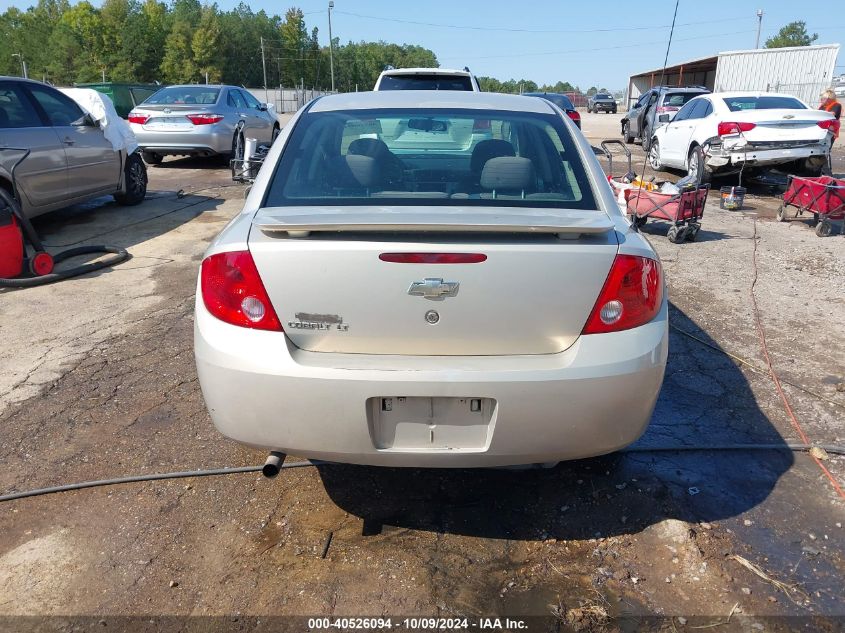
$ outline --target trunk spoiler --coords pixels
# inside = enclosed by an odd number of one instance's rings
[[[429,207],[345,207],[341,208],[321,207],[272,207],[259,210],[253,221],[253,226],[266,233],[287,233],[292,237],[306,237],[311,232],[395,232],[418,231],[448,232],[537,233],[566,234],[573,236],[580,234],[601,234],[614,230],[614,222],[600,210],[524,209],[464,207],[435,208]]]

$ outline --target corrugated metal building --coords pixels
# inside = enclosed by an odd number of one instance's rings
[[[722,52],[715,56],[692,60],[667,67],[664,74],[662,67],[630,76],[627,92],[627,103],[631,104],[650,88],[659,84],[663,73],[663,85],[678,86],[701,85],[713,91],[758,91],[781,92],[793,95],[814,106],[822,89],[832,86],[837,56],[840,48],[839,44],[769,49],[758,49]]]

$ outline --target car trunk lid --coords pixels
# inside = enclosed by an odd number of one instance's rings
[[[732,113],[724,119],[733,122],[747,122],[756,124],[754,128],[743,133],[748,142],[776,142],[813,141],[817,142],[825,138],[827,130],[819,126],[818,122],[830,118],[829,114],[822,111],[789,109],[767,109]]]
[[[299,348],[320,352],[419,355],[496,355],[557,353],[566,349],[577,340],[602,288],[619,247],[611,220],[603,212],[548,209],[494,209],[450,207],[386,207],[334,208],[326,206],[259,210],[254,220],[248,244],[265,287],[289,339]],[[429,263],[433,254],[458,255],[441,259],[466,263]]]

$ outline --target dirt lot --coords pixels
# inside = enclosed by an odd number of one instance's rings
[[[806,453],[783,450],[786,443],[845,444],[845,352],[841,324],[845,322],[845,238],[817,238],[805,222],[771,222],[777,198],[755,189],[744,212],[727,212],[710,203],[698,241],[678,246],[665,240],[666,224],[645,227],[665,266],[671,297],[671,350],[666,379],[650,428],[633,452],[568,463],[549,470],[415,471],[334,465],[288,470],[271,482],[253,473],[119,485],[0,503],[0,630],[306,630],[306,619],[268,620],[268,616],[350,615],[527,617],[532,630],[690,630],[835,630],[844,625],[845,523],[845,458],[832,455],[817,462]],[[105,201],[43,217],[37,225],[49,245],[107,242],[128,247],[134,259],[116,269],[38,289],[0,293],[0,460],[0,493],[131,474],[260,464],[265,455],[227,442],[212,428],[199,391],[192,356],[192,309],[198,263],[209,240],[239,211],[244,193],[219,166],[205,161],[170,160],[150,171],[149,201],[129,210]],[[590,140],[617,136],[619,115],[586,114],[583,127]],[[772,446],[777,450],[645,451],[662,447],[727,447],[738,445]],[[791,418],[767,368],[757,314],[769,355],[795,419]],[[607,616],[650,616],[646,622],[607,621]]]

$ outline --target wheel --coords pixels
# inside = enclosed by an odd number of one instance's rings
[[[649,126],[644,125],[640,135],[642,147],[644,151],[648,152],[650,150],[651,140],[651,135]]]
[[[140,156],[136,153],[132,153],[127,159],[124,169],[125,191],[114,195],[115,200],[121,205],[132,206],[139,204],[144,200],[146,193],[148,180],[146,167]]]
[[[54,266],[54,261],[52,256],[45,252],[37,252],[29,262],[28,267],[32,276],[37,277],[47,275],[53,272]]]
[[[280,135],[280,130],[279,126],[274,126],[271,139],[271,144],[275,142],[276,138]]]
[[[822,219],[816,227],[815,232],[818,237],[827,237],[831,235],[832,229],[832,223],[826,219]]]
[[[686,240],[693,243],[696,239],[700,229],[700,225],[695,224],[691,224],[687,229],[686,234]]]
[[[633,215],[633,224],[638,228],[645,226],[648,220],[648,216],[639,216]]]
[[[667,239],[672,243],[677,244],[682,242],[685,240],[687,231],[685,227],[681,227],[674,225],[669,228],[667,235]]]
[[[157,165],[161,164],[163,160],[163,155],[153,152],[143,151],[142,155],[144,162],[150,165]]]
[[[690,152],[688,160],[688,174],[698,185],[705,184],[710,181],[710,175],[705,168],[703,151],[700,146],[695,146]]]
[[[789,213],[786,206],[782,203],[778,208],[776,216],[778,221],[782,222],[786,222],[790,220]]]
[[[622,133],[623,139],[626,144],[631,144],[634,139],[630,132],[630,125],[629,121],[625,120],[622,124]]]
[[[658,171],[662,170],[662,163],[660,159],[660,150],[659,143],[655,138],[652,142],[650,147],[648,151],[648,157],[649,163],[653,170]]]

